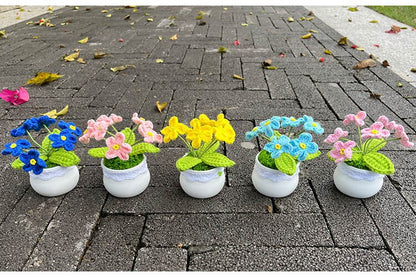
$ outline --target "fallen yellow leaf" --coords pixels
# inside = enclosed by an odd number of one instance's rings
[[[174,35],[169,39],[172,40],[177,40],[178,37],[176,33],[175,35]]]
[[[165,62],[161,59],[156,59],[156,63],[162,63]]]
[[[107,14],[106,17],[109,18],[113,16],[111,14]]]
[[[40,37],[36,36],[33,36],[33,39],[38,39]]]
[[[241,23],[241,26],[246,27],[244,26],[248,26],[248,24],[246,23]]]
[[[347,37],[341,37],[338,42],[339,45],[348,45]]]
[[[153,18],[148,18],[147,21],[149,22],[153,22]]]
[[[88,37],[85,38],[78,41],[79,43],[83,44],[88,42]]]
[[[262,68],[269,70],[275,70],[278,68],[275,66],[265,66]]]
[[[158,110],[159,110],[160,113],[166,108],[167,104],[167,102],[161,103],[158,101],[156,101],[156,105]]]
[[[309,32],[314,33],[318,33],[318,31],[311,29],[310,28]]]
[[[364,48],[360,47],[359,47],[355,49],[359,51],[364,51]]]
[[[120,65],[122,66],[118,66],[116,67],[110,68],[111,71],[116,72],[124,70],[128,68],[136,68],[136,66],[134,65]]]
[[[62,77],[64,75],[53,74],[55,73],[42,72],[38,72],[35,77],[27,81],[27,84],[31,84],[42,85],[46,83],[51,82],[57,79]]]
[[[236,74],[233,74],[233,77],[234,79],[245,80],[244,78]]]
[[[159,41],[162,41],[163,37],[161,36],[158,37]]]
[[[79,58],[78,57],[77,62],[82,64],[86,64],[86,62],[83,58]]]
[[[223,53],[227,53],[228,51],[228,49],[227,48],[222,46],[222,48],[221,46],[218,50],[218,52]]]
[[[288,22],[294,22],[294,21],[293,17],[288,17]]]
[[[67,114],[69,106],[67,104],[63,109],[56,113],[56,116],[59,116]]]
[[[312,35],[312,33],[309,33],[301,37],[303,39],[307,39],[311,37]]]
[[[301,21],[303,21],[307,18],[303,17],[300,17],[299,20]]]
[[[74,51],[76,52],[72,54],[65,57],[64,60],[68,62],[72,62],[73,61],[79,57],[79,51]]]
[[[48,9],[48,11],[52,11],[53,10],[52,6],[49,6]]]
[[[103,10],[100,12],[104,13],[108,13],[108,10]]]
[[[40,115],[46,115],[51,118],[56,118],[57,110],[55,109],[48,112]]]
[[[7,38],[6,31],[7,30],[1,30],[0,33],[0,38]]]
[[[376,20],[371,20],[370,23],[378,23],[378,21]]]
[[[324,52],[325,54],[332,55],[332,53],[329,49],[325,49]]]
[[[313,20],[315,18],[313,17],[307,17],[306,20],[309,21]]]
[[[101,51],[98,51],[94,53],[94,57],[95,59],[99,59],[105,56],[106,55],[107,55],[109,54]]]
[[[399,82],[397,84],[398,87],[403,87],[403,84]]]
[[[135,23],[136,22],[131,22],[130,25],[134,25]]]

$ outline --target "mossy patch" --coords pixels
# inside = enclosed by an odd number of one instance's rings
[[[273,169],[277,169],[274,159],[272,158],[270,153],[264,150],[262,150],[259,155],[258,158],[259,162],[263,165],[269,168]]]
[[[60,165],[53,163],[48,160],[45,161],[47,168],[52,168]]]
[[[144,157],[142,153],[137,155],[131,155],[127,161],[124,161],[118,158],[108,159],[104,158],[104,165],[109,168],[112,169],[119,170],[128,169],[136,166],[143,161]]]
[[[371,171],[365,164],[363,160],[361,159],[357,160],[347,160],[343,161],[348,165],[359,169],[369,170]]]

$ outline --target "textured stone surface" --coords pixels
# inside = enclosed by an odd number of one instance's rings
[[[86,252],[83,257],[80,265],[78,268],[79,271],[130,271],[132,268],[140,237],[144,223],[144,217],[138,216],[125,216],[118,215],[114,216],[109,216],[102,218],[92,239]]]
[[[185,249],[175,248],[141,248],[138,252],[135,262],[134,271],[185,271],[187,268],[187,252]]]
[[[380,270],[397,271],[398,267],[393,258],[386,250],[370,250],[355,248],[336,248],[298,247],[294,248],[286,247],[254,247],[226,247],[200,254],[191,255],[189,270],[194,271],[369,271]]]

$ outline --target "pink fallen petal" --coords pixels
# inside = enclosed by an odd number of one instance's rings
[[[16,91],[12,91],[7,89],[3,89],[0,93],[0,98],[1,98],[5,101],[11,103],[13,103],[15,100],[15,95]]]
[[[379,48],[380,46],[381,45],[375,44],[374,45],[375,47]]]
[[[241,44],[242,43],[238,40],[235,40],[234,42],[234,46],[237,46]]]
[[[29,94],[25,88],[21,87],[20,87],[17,94],[17,98],[15,102],[12,103],[15,105],[19,105],[24,103],[28,101],[29,99]]]

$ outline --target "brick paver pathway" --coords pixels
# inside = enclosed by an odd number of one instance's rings
[[[327,134],[340,124],[345,114],[366,110],[372,121],[382,114],[404,125],[414,141],[416,128],[416,89],[380,64],[376,67],[357,71],[351,69],[358,61],[368,57],[368,53],[337,45],[340,35],[318,19],[300,21],[300,17],[307,16],[309,11],[300,7],[138,7],[135,13],[132,8],[98,7],[74,9],[67,7],[45,16],[57,27],[51,28],[20,23],[6,29],[9,38],[0,40],[0,86],[16,89],[39,71],[64,73],[63,78],[42,87],[26,86],[31,96],[30,102],[16,107],[0,102],[1,145],[11,140],[7,132],[29,117],[70,104],[69,113],[62,118],[85,128],[88,119],[111,113],[119,114],[128,119],[134,111],[153,121],[159,131],[174,114],[185,122],[202,113],[212,116],[223,111],[236,129],[237,141],[222,150],[238,164],[229,170],[226,186],[218,196],[205,200],[191,199],[180,189],[174,162],[185,153],[179,144],[163,145],[158,157],[148,156],[152,180],[145,192],[134,198],[118,199],[107,194],[102,185],[100,161],[87,156],[88,147],[79,146],[81,177],[76,189],[64,196],[53,198],[40,197],[30,187],[27,173],[11,169],[6,158],[0,159],[0,270],[307,270],[416,270],[416,190],[415,151],[406,151],[399,145],[389,146],[385,152],[395,163],[398,172],[386,179],[380,193],[371,199],[360,200],[347,197],[337,191],[332,180],[333,165],[324,157],[302,164],[300,184],[294,194],[282,199],[272,199],[255,192],[250,177],[255,155],[260,148],[249,150],[241,147],[245,132],[271,115],[290,116],[310,115],[322,122]],[[64,62],[61,58],[77,49],[87,64]],[[270,57],[278,70],[263,70],[260,63]],[[115,74],[109,68],[127,64],[137,66]],[[164,112],[159,113],[154,106],[157,100],[170,103]],[[112,55],[93,60],[93,53],[99,49]],[[311,29],[318,31],[309,39],[299,39]],[[217,53],[220,46],[228,47],[228,53]],[[86,36],[90,39],[85,45],[76,42]],[[206,13],[202,20],[196,20],[199,10]],[[380,99],[370,98],[370,92],[383,95]],[[233,79],[232,74],[243,76],[245,81]],[[319,140],[324,153],[330,148]],[[332,50],[333,56],[323,54],[324,49]],[[236,38],[242,43],[238,46],[232,45]],[[157,64],[155,59],[163,59],[164,63]],[[176,33],[178,40],[169,40]],[[286,21],[290,15],[295,22]]]

